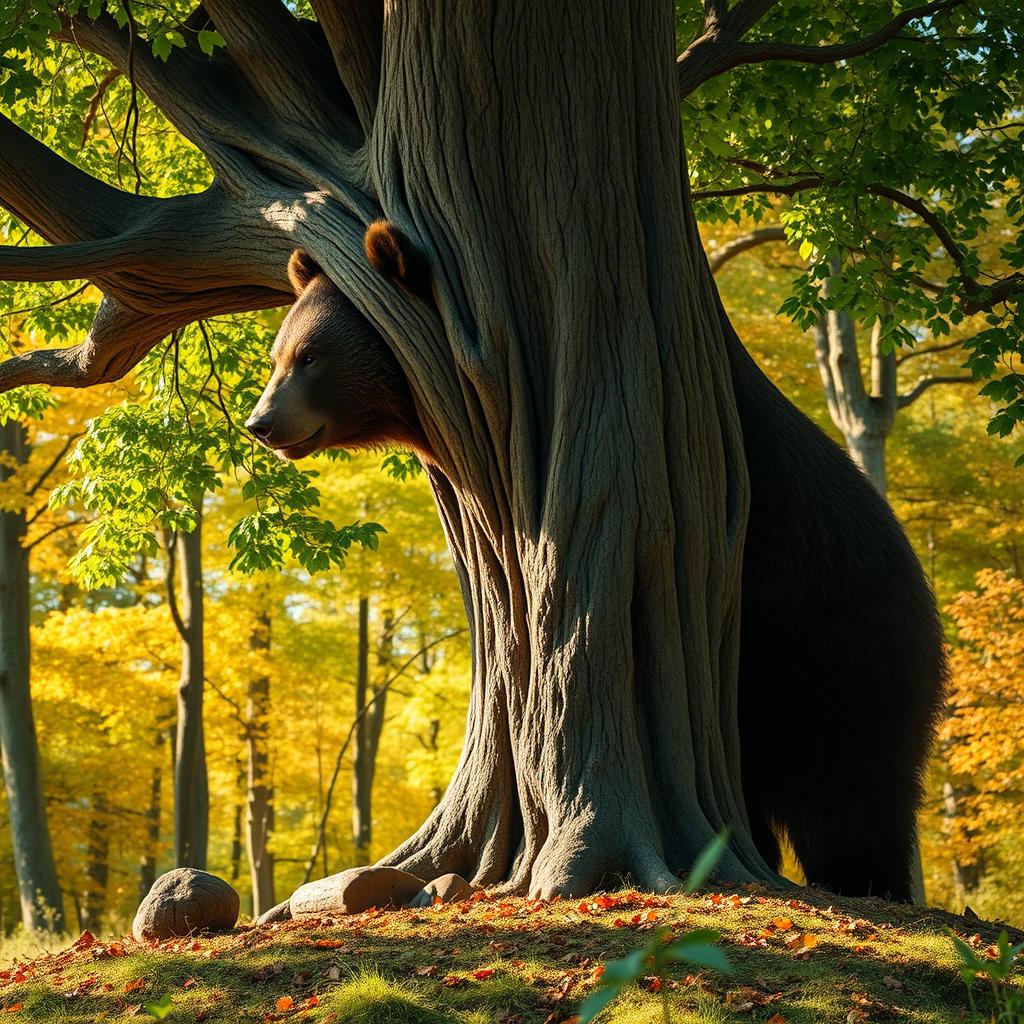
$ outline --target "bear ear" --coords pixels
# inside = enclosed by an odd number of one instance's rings
[[[288,262],[287,271],[288,278],[297,297],[302,293],[315,276],[323,272],[319,264],[303,249],[296,249],[292,254]]]
[[[400,229],[387,220],[379,220],[370,224],[364,237],[364,248],[371,266],[385,277],[416,295],[427,299],[430,295],[430,270],[426,260]]]

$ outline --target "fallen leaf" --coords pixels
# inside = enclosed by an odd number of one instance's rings
[[[345,940],[322,938],[315,941],[314,945],[316,948],[329,949],[334,949],[339,948],[345,945]]]
[[[124,991],[127,993],[135,992],[145,987],[146,983],[146,978],[137,978],[125,984]]]
[[[19,1002],[9,1005],[4,1008],[4,1013],[17,1013],[21,1011],[23,1007],[23,1002]]]
[[[290,996],[282,996],[276,1000],[275,1007],[278,1012],[289,1010],[294,1007],[294,999]]]
[[[791,919],[787,918],[775,918],[772,923],[777,930],[782,931],[788,931],[793,927],[793,923]]]
[[[485,980],[493,976],[495,972],[493,969],[479,969],[471,973],[472,977],[477,980]]]
[[[187,978],[182,984],[182,989],[187,989],[197,984],[197,979],[193,978]]]

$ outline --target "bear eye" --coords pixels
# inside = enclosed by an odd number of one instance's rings
[[[311,353],[305,353],[300,358],[300,365],[307,367],[315,363],[316,359],[315,355]]]

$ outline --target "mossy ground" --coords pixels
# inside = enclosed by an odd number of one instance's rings
[[[483,900],[422,910],[372,912],[354,917],[239,929],[229,934],[142,945],[127,939],[82,940],[64,952],[0,963],[0,1020],[84,1022],[151,1019],[141,1004],[171,997],[170,1022],[307,1021],[311,1024],[528,1024],[567,1021],[595,983],[595,968],[604,960],[624,956],[647,941],[650,928],[667,926],[677,933],[697,927],[717,929],[735,971],[729,976],[677,966],[662,979],[676,1022],[742,1021],[802,1024],[883,1020],[936,1024],[966,1020],[966,996],[949,935],[950,927],[982,950],[995,939],[999,927],[938,912],[803,893],[801,897],[743,890],[665,898],[622,892],[583,901]],[[650,979],[627,990],[600,1019],[611,1024],[660,1024],[663,1018],[658,983]]]

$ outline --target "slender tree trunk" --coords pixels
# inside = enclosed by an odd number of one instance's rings
[[[465,748],[452,784],[422,829],[385,860],[429,877],[448,871],[542,895],[591,891],[606,878],[630,873],[640,886],[664,890],[722,826],[731,827],[733,844],[717,870],[728,879],[772,876],[752,846],[742,804],[736,719],[739,585],[749,486],[719,309],[689,203],[681,154],[671,6],[604,2],[585,5],[401,5],[385,34],[384,70],[373,152],[385,210],[400,223],[412,225],[444,272],[437,289],[451,360],[426,355],[422,326],[388,335],[408,368],[436,459],[428,472],[463,588],[473,640],[473,688]]]
[[[207,856],[209,803],[203,722],[203,701],[205,669],[201,512],[191,533],[179,533],[168,551],[168,595],[173,617],[181,639],[181,671],[178,688],[176,740],[174,746],[174,792],[175,866],[206,869]],[[174,566],[180,563],[181,587],[181,603],[179,611],[174,591]],[[195,506],[201,509],[201,497]]]
[[[30,931],[64,932],[65,926],[63,903],[54,861],[44,797],[30,689],[30,582],[29,553],[23,545],[26,532],[25,512],[0,512],[0,745],[15,865],[24,926]],[[15,463],[23,463],[28,455],[26,432],[22,425],[12,420],[0,426],[0,453],[14,459]],[[10,477],[13,471],[0,460],[0,484]]]
[[[231,853],[231,878],[233,882],[239,879],[241,872],[241,864],[244,840],[243,835],[243,825],[246,811],[247,797],[247,769],[243,764],[241,758],[237,758],[236,763],[238,771],[234,811]]]
[[[157,860],[160,847],[160,831],[162,803],[163,769],[159,753],[165,741],[165,730],[158,727],[155,734],[154,743],[159,755],[151,771],[149,804],[146,811],[146,848],[140,860],[139,875],[139,890],[140,900],[146,896],[156,879]]]
[[[109,874],[109,837],[110,817],[105,793],[95,792],[92,798],[92,809],[87,838],[86,887],[82,898],[81,911],[81,927],[96,932],[100,929],[105,915]]]
[[[270,775],[269,750],[270,678],[265,673],[250,681],[246,717],[246,742],[248,754],[248,775],[246,833],[252,887],[253,915],[257,917],[276,904],[274,880],[274,856],[269,844],[274,827],[274,789]],[[271,624],[269,612],[263,609],[257,617],[250,638],[250,646],[253,650],[269,652],[271,640],[270,632]]]
[[[948,779],[943,785],[943,807],[944,827],[948,837],[958,833],[966,833],[963,837],[972,840],[971,846],[979,851],[971,864],[963,863],[955,853],[950,860],[956,907],[962,909],[980,885],[986,869],[984,850],[975,831],[964,825],[963,801],[976,793],[976,788],[969,782],[963,782],[958,786]]]
[[[357,670],[354,713],[357,717],[354,746],[352,785],[352,830],[353,864],[360,865],[369,863],[369,853],[372,836],[371,803],[372,781],[372,767],[369,761],[369,726],[368,717],[364,712],[368,698],[369,682],[369,598],[361,597],[358,604]]]

